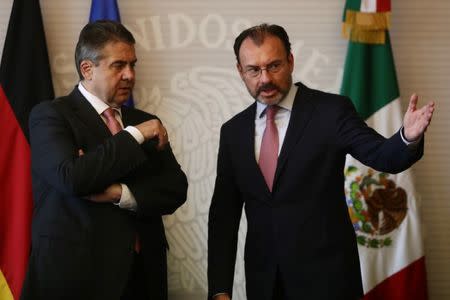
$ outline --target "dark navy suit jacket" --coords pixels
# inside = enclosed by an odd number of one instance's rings
[[[68,96],[36,105],[30,116],[30,127],[34,205],[32,232],[32,250],[28,272],[22,295],[22,299],[119,299],[127,280],[133,256],[136,234],[139,234],[145,270],[144,281],[149,293],[157,299],[167,299],[166,253],[167,245],[161,215],[173,213],[186,200],[187,184],[186,177],[176,160],[169,145],[162,151],[155,150],[156,141],[147,141],[140,146],[126,130],[113,136],[90,103],[85,99],[76,87]],[[113,183],[125,183],[137,200],[137,212],[130,212],[110,203],[97,203],[87,200],[86,196],[100,192]],[[134,125],[157,117],[136,109],[122,107],[122,118],[124,125]],[[84,150],[84,155],[79,156],[78,149]]]
[[[268,189],[255,159],[254,140],[256,103],[252,105],[224,124],[221,130],[216,182],[209,214],[208,261],[209,296],[222,292],[232,293],[232,289],[240,218],[244,206],[248,226],[245,247],[245,264],[247,299],[271,299],[277,275],[288,299],[358,299],[363,293],[355,232],[349,217],[344,194],[344,169],[346,154],[350,154],[363,163],[379,171],[395,173],[405,170],[423,155],[423,141],[415,148],[407,147],[398,132],[387,140],[367,126],[359,116],[348,98],[311,89],[298,82],[299,87],[293,106],[286,136],[279,155],[272,193]]]

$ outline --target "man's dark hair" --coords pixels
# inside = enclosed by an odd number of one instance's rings
[[[123,42],[132,45],[136,44],[133,36],[123,25],[118,22],[109,20],[101,20],[86,24],[80,33],[75,52],[75,59],[76,67],[80,80],[84,80],[80,68],[80,63],[84,60],[90,60],[97,66],[102,57],[102,50],[109,42]]]
[[[262,45],[266,36],[269,35],[277,37],[281,40],[285,48],[287,57],[291,52],[291,45],[287,34],[284,28],[280,26],[275,24],[270,24],[264,23],[259,25],[249,28],[240,33],[238,37],[235,40],[234,46],[234,50],[236,57],[238,63],[240,63],[239,52],[241,45],[246,38],[249,38],[258,46]]]

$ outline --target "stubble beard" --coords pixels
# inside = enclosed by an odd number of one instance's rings
[[[247,85],[247,89],[253,98],[257,101],[263,104],[270,105],[276,105],[282,101],[287,95],[292,85],[292,76],[290,76],[287,89],[283,89],[281,88],[277,85],[271,82],[263,85],[258,88],[254,94],[250,89]],[[271,98],[264,98],[260,96],[261,92],[268,89],[275,89],[278,93]]]

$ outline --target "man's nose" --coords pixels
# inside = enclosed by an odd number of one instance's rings
[[[267,70],[266,68],[262,69],[261,68],[261,72],[260,79],[259,77],[260,82],[264,83],[271,82],[272,78],[272,74],[268,71]]]
[[[134,80],[135,76],[135,71],[133,66],[128,65],[123,69],[122,78],[124,80],[130,80],[128,81]]]

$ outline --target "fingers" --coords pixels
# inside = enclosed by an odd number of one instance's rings
[[[419,109],[417,106],[418,100],[418,96],[415,94],[413,94],[410,99],[407,111],[405,115],[403,124],[404,126],[405,139],[412,141],[417,139],[426,131],[430,124],[435,108],[435,101],[430,101]]]
[[[410,98],[409,104],[408,106],[408,110],[413,111],[417,110],[418,96],[416,93],[413,93]],[[423,112],[427,111],[432,113],[434,110],[435,106],[435,102],[434,101],[430,101],[420,109]]]
[[[434,101],[431,101],[428,103],[419,110],[420,114],[421,117],[429,121],[431,120],[433,114],[435,109],[435,105]]]
[[[164,149],[165,146],[168,142],[168,135],[166,129],[161,124],[161,129],[158,136],[158,144],[157,149],[160,150]]]
[[[433,101],[431,101],[427,104],[427,108],[428,112],[433,113],[435,109],[435,102]]]
[[[158,119],[153,119],[141,123],[135,126],[142,134],[143,135],[145,140],[148,140],[153,138],[157,136],[158,134],[158,128],[160,123]]]
[[[157,138],[158,140],[157,150],[162,150],[168,142],[168,136],[167,131],[160,121],[157,121],[157,126],[154,131],[153,134],[153,138]]]
[[[107,187],[103,192],[95,194],[88,195],[86,198],[91,201],[100,203],[111,202],[117,202],[119,201],[122,194],[122,187],[119,183],[114,183]]]
[[[435,109],[435,102],[430,100],[427,104],[420,108],[417,107],[418,100],[418,96],[415,93],[411,96],[410,101],[408,107],[407,114],[409,113],[410,116],[413,116],[413,119],[420,120],[424,121],[428,123],[431,121],[432,116]]]
[[[434,112],[435,106],[434,102],[430,102],[426,107],[426,110],[424,114],[425,117],[427,122],[427,128],[430,125],[432,118]]]
[[[156,138],[158,139],[157,150],[162,150],[168,142],[168,136],[167,131],[165,128],[158,119],[151,119],[153,120],[146,121],[142,123],[135,126],[143,135],[146,141],[147,140],[148,140]]]
[[[220,294],[215,296],[214,295],[213,300],[229,300],[231,299],[228,294]]]
[[[160,139],[168,137],[167,136],[167,132],[165,128],[161,125],[161,128],[159,128],[153,131],[152,138],[156,137],[160,138]]]
[[[417,106],[418,98],[417,94],[415,93],[413,93],[410,98],[409,104],[408,106],[408,110],[411,111],[415,111]]]
[[[164,149],[165,146],[168,142],[168,136],[167,131],[162,124],[158,121],[155,122],[159,122],[157,124],[150,135],[150,139],[154,139],[155,138],[158,140],[157,149],[160,150]]]

